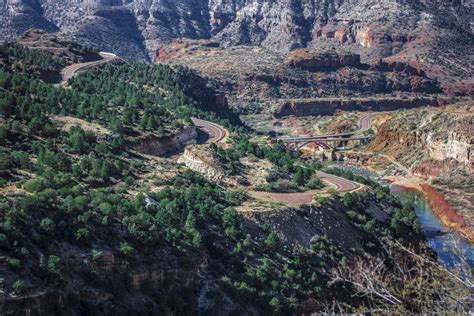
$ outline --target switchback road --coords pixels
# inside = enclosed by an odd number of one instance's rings
[[[354,133],[362,133],[369,130],[373,126],[374,122],[377,118],[378,117],[384,114],[383,112],[376,112],[378,113],[374,113],[363,116],[358,122],[359,130]]]
[[[255,198],[259,199],[263,199],[271,201],[276,202],[287,204],[297,205],[297,206],[310,203],[314,200],[314,196],[323,193],[319,190],[311,190],[311,191],[292,193],[278,193],[258,191],[249,191],[249,194]],[[362,186],[355,182],[339,177],[329,174],[323,172],[317,171],[317,175],[324,181],[334,186],[336,191],[340,193],[352,192],[360,188]]]
[[[307,142],[319,140],[335,139],[340,138],[346,138],[348,139],[353,137],[354,135],[363,133],[371,128],[375,120],[379,116],[383,114],[379,112],[378,113],[374,113],[363,116],[358,122],[359,129],[357,131],[344,133],[323,135],[307,136],[282,137],[276,139],[285,142],[283,143]]]
[[[193,123],[199,128],[208,134],[209,138],[207,139],[206,144],[214,143],[218,144],[225,138],[227,131],[221,126],[217,124],[211,122],[196,118],[192,118]],[[360,186],[358,183],[336,176],[329,174],[323,172],[317,171],[317,175],[324,181],[334,186],[337,192],[343,193],[352,191],[357,190]],[[310,192],[296,193],[275,193],[271,194],[274,198],[285,200],[289,199],[292,200],[311,201],[314,194],[314,192]]]

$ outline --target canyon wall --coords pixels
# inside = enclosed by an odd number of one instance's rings
[[[0,314],[5,316],[16,315],[53,315],[59,313],[67,315],[74,314],[81,310],[96,311],[92,314],[113,314],[118,311],[137,314],[161,314],[160,310],[161,306],[148,296],[151,293],[160,293],[164,289],[170,297],[179,297],[188,291],[197,289],[197,283],[200,277],[199,271],[207,268],[207,257],[194,258],[194,261],[178,264],[170,257],[157,263],[134,262],[133,267],[128,260],[121,258],[120,255],[109,254],[100,258],[95,262],[87,260],[71,263],[76,278],[94,276],[95,286],[85,287],[82,283],[72,284],[59,290],[42,290],[33,294],[4,297],[0,298]],[[126,296],[126,309],[115,302],[112,296]],[[115,287],[105,289],[100,286],[101,282],[111,282]],[[187,304],[193,306],[195,300],[188,298]],[[164,257],[169,254],[156,254]]]
[[[153,62],[156,56],[162,57],[162,47],[177,39],[210,39],[223,47],[239,45],[253,45],[284,53],[300,48],[324,48],[359,54],[365,63],[376,64],[381,58],[389,58],[391,63],[408,62],[418,70],[428,74],[429,78],[438,78],[444,82],[444,90],[452,94],[472,94],[474,90],[472,83],[474,72],[472,58],[474,35],[471,25],[474,9],[469,3],[458,1],[406,0],[315,0],[307,1],[285,0],[266,1],[260,0],[191,0],[166,1],[160,0],[90,0],[86,1],[68,0],[1,0],[0,5],[0,41],[12,41],[30,28],[38,28],[50,31],[57,31],[64,39],[95,47],[102,51],[109,51],[129,59]]]
[[[436,98],[409,98],[387,97],[381,98],[367,98],[351,99],[329,98],[284,101],[273,113],[273,117],[278,118],[294,115],[295,116],[307,116],[330,115],[338,110],[347,111],[392,111],[400,109],[406,109],[427,106],[439,106],[443,102]]]
[[[471,170],[474,166],[473,150],[474,144],[472,131],[474,130],[473,121],[473,106],[464,106],[459,108],[443,110],[421,110],[404,113],[395,113],[392,118],[387,120],[377,128],[377,132],[369,149],[373,151],[381,151],[399,160],[407,166],[411,166],[418,170],[430,171],[430,165],[433,171],[441,170],[445,173],[449,170],[455,170],[458,165]],[[417,152],[418,156],[413,154]],[[413,165],[414,161],[418,163]]]

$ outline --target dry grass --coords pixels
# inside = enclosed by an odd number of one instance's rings
[[[53,115],[50,120],[55,124],[62,130],[68,132],[71,127],[75,126],[79,126],[85,131],[92,131],[98,138],[109,136],[112,134],[109,130],[98,124],[88,122],[84,120],[72,117],[67,116]]]

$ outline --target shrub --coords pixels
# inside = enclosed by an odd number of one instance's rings
[[[121,242],[120,245],[119,250],[123,255],[127,256],[132,254],[135,250],[133,247],[126,242]]]
[[[95,262],[96,262],[102,257],[103,253],[104,252],[100,251],[93,249],[92,252],[92,261]]]
[[[352,220],[356,220],[357,217],[357,213],[355,211],[351,210],[349,211],[346,212],[346,213],[348,217]]]
[[[24,282],[22,280],[18,280],[13,283],[12,288],[15,294],[20,295],[23,293],[24,293],[26,287]]]
[[[310,190],[314,190],[322,188],[325,186],[321,180],[318,176],[314,174],[314,176],[313,174],[305,185],[305,188]]]
[[[276,245],[278,241],[278,238],[276,234],[272,232],[272,233],[269,234],[265,240],[264,243],[268,248],[274,248]]]
[[[9,171],[14,165],[13,161],[10,155],[5,153],[1,153],[0,156],[0,171]]]
[[[225,227],[235,227],[235,226],[237,222],[237,213],[235,209],[230,207],[224,210],[223,219],[223,223]]]
[[[278,298],[275,297],[271,299],[269,303],[269,305],[275,309],[276,309],[280,306],[280,302]]]
[[[75,234],[75,237],[77,241],[82,240],[84,240],[88,238],[90,234],[90,231],[86,228],[81,228],[77,230]]]
[[[54,225],[54,224],[53,220],[47,217],[41,220],[40,225],[41,229],[42,229],[47,232],[51,231],[53,229]]]
[[[20,253],[23,257],[27,257],[30,253],[28,249],[24,247],[21,247],[20,252]]]
[[[13,258],[9,258],[7,261],[8,265],[12,268],[16,270],[19,270],[21,267],[21,261],[19,259]]]
[[[290,193],[297,192],[300,190],[297,185],[297,184],[291,181],[285,180],[279,180],[273,183],[257,185],[254,189],[257,191],[271,192],[284,193]]]
[[[25,169],[29,169],[30,167],[30,162],[28,153],[21,151],[14,151],[16,152],[12,152],[11,156],[13,161],[17,166]]]
[[[59,257],[54,255],[50,255],[48,258],[48,262],[47,265],[48,271],[52,272],[53,273],[58,274],[60,273],[59,262],[60,264],[60,259]]]

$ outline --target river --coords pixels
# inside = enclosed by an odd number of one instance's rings
[[[402,203],[410,203],[414,206],[422,228],[426,235],[428,244],[437,254],[441,264],[447,268],[452,269],[458,265],[465,269],[474,269],[474,246],[463,240],[459,234],[445,227],[435,214],[431,210],[429,205],[421,193],[403,190],[400,187],[392,186],[391,189],[392,194],[396,195],[400,199]],[[465,260],[461,260],[463,256]]]
[[[441,264],[447,268],[452,269],[460,266],[463,270],[474,269],[474,246],[465,241],[459,234],[445,227],[435,214],[432,211],[429,205],[423,195],[415,191],[408,191],[396,186],[390,186],[391,192],[399,198],[402,203],[410,203],[414,206],[422,228],[426,236],[428,244],[437,254]],[[350,171],[354,174],[369,178],[376,181],[381,182],[381,178],[376,174],[365,169],[340,163],[335,163],[331,167],[339,168],[343,170]]]

